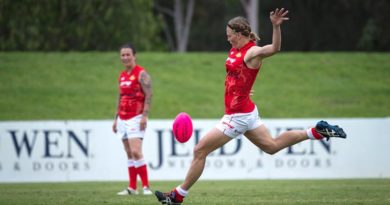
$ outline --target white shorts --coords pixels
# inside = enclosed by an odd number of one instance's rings
[[[145,130],[141,131],[140,128],[140,122],[142,118],[142,114],[141,114],[127,120],[124,120],[120,119],[120,117],[117,118],[117,131],[116,135],[120,138],[122,139],[137,138],[143,138],[145,133]]]
[[[246,131],[256,129],[254,128],[260,127],[263,123],[258,113],[257,107],[255,107],[255,108],[252,112],[248,113],[239,113],[231,114],[229,115],[225,114],[220,121],[215,127],[226,135],[232,138],[235,138],[245,133]]]

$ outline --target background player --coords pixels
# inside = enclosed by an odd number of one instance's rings
[[[129,195],[138,194],[137,187],[137,176],[140,176],[143,188],[143,194],[148,195],[152,194],[149,185],[147,167],[143,157],[142,148],[143,137],[147,126],[148,116],[150,108],[152,95],[151,79],[148,73],[140,66],[136,64],[136,49],[130,44],[125,44],[120,49],[120,57],[125,69],[120,75],[119,80],[119,97],[116,117],[113,124],[113,131],[121,138],[127,155],[128,161],[129,184],[127,188],[122,191],[117,193],[119,195]]]

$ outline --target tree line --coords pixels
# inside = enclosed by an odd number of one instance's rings
[[[153,13],[153,2],[148,0],[133,0],[129,1],[115,0],[110,1],[102,0],[85,0],[81,1],[73,0],[0,0],[0,49],[4,51],[22,50],[45,51],[82,51],[95,50],[102,51],[119,49],[120,45],[128,41],[136,43],[138,48],[144,50],[152,50],[155,46],[159,47],[163,47],[164,43],[158,36],[161,29],[161,23],[155,17]]]
[[[270,43],[272,39],[272,26],[269,20],[269,12],[275,8],[288,8],[290,20],[282,25],[283,50],[294,51],[389,51],[390,45],[390,27],[386,25],[390,16],[390,1],[386,0],[282,0],[131,0],[85,0],[81,1],[65,0],[0,0],[0,51],[107,51],[116,50],[123,42],[133,42],[139,50],[148,51],[223,51],[229,48],[226,38],[225,30],[226,22],[234,16],[245,16],[256,24],[258,34],[261,38],[260,45]],[[253,21],[254,16],[258,21]]]

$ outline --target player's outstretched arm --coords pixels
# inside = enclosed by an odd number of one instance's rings
[[[272,44],[269,44],[262,47],[255,47],[251,52],[252,59],[253,58],[259,57],[262,59],[273,55],[279,51],[280,51],[281,47],[281,30],[280,25],[285,21],[290,19],[287,16],[287,15],[289,11],[283,8],[279,10],[278,8],[273,11],[270,12],[270,19],[273,26],[273,29]]]

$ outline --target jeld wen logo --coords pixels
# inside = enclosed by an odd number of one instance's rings
[[[75,152],[81,153],[81,156],[89,157],[90,153],[89,148],[89,138],[90,130],[83,130],[81,134],[76,135],[75,131],[69,130],[64,131],[60,130],[33,130],[29,132],[25,131],[21,132],[17,130],[8,130],[13,142],[15,152],[17,157],[25,156],[27,155],[30,159],[32,156],[36,156],[48,159],[53,158],[66,158],[70,159],[75,157]],[[44,146],[37,146],[38,143]],[[77,155],[79,158],[80,154]]]

